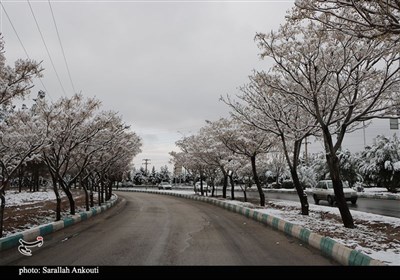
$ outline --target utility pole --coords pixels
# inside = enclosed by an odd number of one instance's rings
[[[145,165],[145,171],[147,175],[147,167],[150,163],[150,159],[143,159],[144,163],[142,164]]]

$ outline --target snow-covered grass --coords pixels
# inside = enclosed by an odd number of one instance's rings
[[[375,194],[379,193],[380,194],[389,194],[391,195],[400,196],[400,195],[399,191],[398,193],[394,193],[390,192],[385,188],[372,187],[370,188],[364,188],[364,192],[367,193],[371,193]]]
[[[263,209],[259,209],[260,212],[266,213],[275,216],[292,223],[300,225],[322,235],[327,236],[353,249],[359,250],[373,258],[378,259],[393,265],[400,265],[400,219],[396,218],[356,211],[351,211],[354,220],[357,228],[351,229],[345,228],[341,222],[339,210],[336,208],[324,206],[310,205],[310,215],[306,216],[300,215],[300,208],[299,203],[288,201],[269,201],[268,206]]]
[[[20,193],[16,189],[7,190],[5,196],[6,200],[5,209],[3,234],[6,236],[29,229],[33,227],[48,223],[55,220],[55,200],[56,202],[54,191],[50,188],[46,189],[42,189],[37,192],[31,192],[24,190]],[[64,207],[62,205],[61,212],[61,216],[66,217],[70,216],[68,206]],[[75,201],[80,198],[84,194],[73,190]],[[83,205],[76,204],[76,212],[86,211]],[[66,205],[66,196],[64,192],[60,191],[60,195]]]
[[[297,191],[293,188],[294,189],[287,189],[279,188],[281,189],[276,189],[266,188],[268,189],[263,189],[264,191],[269,192],[283,192],[281,193],[286,192],[291,193]]]
[[[6,205],[9,206],[18,206],[30,204],[37,202],[40,202],[50,200],[55,200],[55,195],[53,190],[51,189],[47,189],[36,192],[32,192],[22,191],[20,194],[18,191],[12,190],[6,191],[5,198],[6,196]],[[59,191],[61,196],[65,196],[64,192]]]
[[[268,201],[265,207],[261,207],[257,205],[248,202],[234,201],[226,199],[226,202],[250,208],[256,209],[261,212],[269,214],[287,221],[304,227],[314,232],[324,236],[328,236],[350,248],[358,250],[372,257],[391,265],[400,265],[400,219],[396,218],[373,214],[352,210],[351,212],[356,225],[355,229],[348,229],[343,226],[338,209],[333,207],[317,205],[309,205],[310,212],[310,216],[304,216],[300,214],[301,211],[299,202],[289,201]],[[180,193],[194,195],[193,191],[181,191],[169,190],[165,192]],[[214,198],[218,200],[223,198]]]
[[[364,188],[363,192],[358,192],[359,197],[370,198],[399,199],[400,199],[400,192],[396,193],[392,193],[386,190],[388,189],[384,188],[380,188],[374,187],[372,188]],[[270,192],[275,193],[273,192],[280,193],[296,193],[296,189],[264,189],[265,192]],[[306,193],[311,194],[313,193],[313,188],[307,188],[305,191]]]
[[[383,193],[388,193],[387,189],[385,188],[372,187],[370,188],[364,188],[364,192],[369,192],[374,193],[378,192]]]

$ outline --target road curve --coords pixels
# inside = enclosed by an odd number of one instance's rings
[[[105,213],[71,227],[44,237],[44,245],[40,248],[33,248],[33,257],[26,257],[19,254],[16,248],[0,253],[0,264],[5,265],[156,265],[335,265],[336,263],[321,256],[319,252],[304,245],[299,241],[242,216],[203,202],[182,199],[174,197],[141,193],[121,193],[117,194],[123,198],[122,202]]]

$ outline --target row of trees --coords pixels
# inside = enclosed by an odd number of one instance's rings
[[[400,141],[396,135],[390,138],[380,135],[378,135],[371,146],[367,146],[362,152],[353,154],[349,150],[341,151],[338,154],[340,165],[341,178],[349,182],[349,186],[353,187],[357,182],[367,186],[371,185],[385,188],[391,192],[397,192],[400,187]],[[310,167],[314,170],[315,178],[320,179],[324,179],[329,173],[328,166],[321,155],[315,155],[310,163]]]
[[[339,152],[346,134],[360,127],[360,123],[376,118],[397,117],[397,111],[400,106],[399,86],[400,82],[400,46],[398,37],[400,14],[398,1],[331,1],[304,0],[296,1],[296,5],[289,14],[285,23],[277,31],[256,34],[255,40],[261,51],[260,57],[272,63],[272,67],[264,71],[255,71],[250,75],[248,83],[240,88],[240,93],[234,98],[228,96],[221,99],[231,108],[232,120],[222,120],[209,124],[199,132],[197,136],[186,137],[177,143],[183,153],[172,153],[174,160],[179,161],[190,170],[201,172],[208,172],[205,166],[217,166],[224,175],[224,190],[228,179],[227,165],[234,165],[233,156],[241,156],[250,160],[252,173],[260,194],[260,204],[264,206],[264,196],[257,181],[256,160],[257,156],[267,153],[275,145],[279,145],[283,151],[302,206],[302,214],[308,214],[308,204],[299,180],[298,171],[299,157],[302,143],[306,137],[313,135],[323,141],[325,149],[325,157],[339,210],[345,227],[354,228],[354,222],[343,194],[343,187],[341,179]]]
[[[1,203],[0,214],[0,236],[2,235],[4,210],[6,202],[6,190],[15,179],[23,166],[37,166],[45,167],[52,183],[57,202],[56,207],[56,220],[61,219],[61,205],[60,188],[66,195],[69,202],[71,214],[75,214],[75,201],[70,188],[77,183],[85,190],[86,208],[89,209],[89,204],[93,204],[93,190],[97,188],[99,196],[99,204],[111,198],[111,188],[114,181],[120,180],[123,173],[131,169],[130,165],[133,157],[140,152],[141,140],[134,132],[129,131],[128,127],[116,112],[100,110],[101,105],[100,101],[94,98],[85,98],[81,95],[77,94],[69,98],[63,97],[54,102],[47,101],[43,92],[39,93],[34,105],[30,108],[15,109],[13,102],[15,98],[27,96],[33,86],[33,79],[40,76],[42,70],[37,62],[26,60],[18,60],[14,67],[6,66],[4,54],[1,50],[0,55],[0,149],[0,199]]]
[[[339,159],[340,167],[340,175],[343,180],[348,182],[351,188],[361,185],[367,187],[371,186],[384,187],[390,192],[397,192],[400,188],[400,143],[399,139],[395,134],[391,137],[386,137],[382,135],[378,135],[373,141],[372,145],[368,146],[361,152],[353,153],[347,150],[338,151],[337,155]],[[297,170],[301,185],[306,188],[315,186],[319,180],[328,179],[330,178],[329,170],[324,153],[311,154],[308,159],[302,158]],[[277,178],[287,178],[289,173],[286,166],[279,162],[270,161],[268,168],[268,173],[270,177]],[[286,187],[290,188],[293,186],[289,181]]]
[[[127,173],[126,179],[136,185],[147,185],[145,184],[155,185],[163,181],[167,182],[171,181],[171,174],[168,169],[169,168],[165,165],[166,166],[161,166],[159,171],[156,171],[156,168],[153,166],[150,172],[145,170],[146,169],[142,167],[138,170],[137,171],[134,167],[132,171]]]

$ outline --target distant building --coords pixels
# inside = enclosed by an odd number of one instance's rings
[[[400,131],[399,126],[400,119],[399,118],[395,119],[377,119],[370,121],[370,124],[363,129],[360,123],[360,129],[351,133],[346,134],[343,142],[342,149],[347,149],[353,152],[358,152],[363,151],[365,146],[368,146],[372,144],[377,135],[383,135],[387,137],[391,137],[394,135],[400,136]],[[308,138],[308,153],[315,153],[324,151],[324,145],[322,140],[317,140],[313,138]],[[302,153],[304,153],[304,146],[302,149]]]

